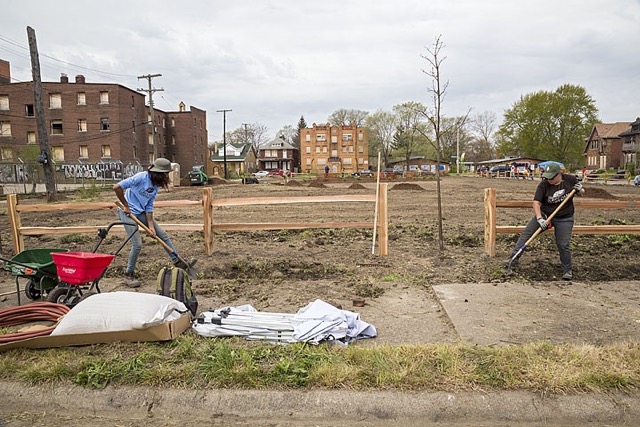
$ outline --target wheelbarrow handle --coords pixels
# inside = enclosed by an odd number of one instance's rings
[[[175,254],[175,251],[155,234],[143,223],[134,215],[124,212],[124,206],[119,200],[114,203],[131,219],[150,236],[160,243],[169,253]]]

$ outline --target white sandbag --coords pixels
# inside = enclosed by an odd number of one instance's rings
[[[68,335],[90,333],[120,331],[143,329],[179,318],[187,309],[183,303],[171,298],[155,294],[131,292],[112,292],[96,294],[82,301],[69,311],[50,335]]]

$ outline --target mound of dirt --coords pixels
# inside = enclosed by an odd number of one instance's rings
[[[418,184],[412,183],[399,183],[390,188],[390,190],[409,190],[422,191],[426,191],[425,189]]]
[[[352,189],[366,189],[366,187],[359,183],[356,183],[354,182],[347,188]]]
[[[599,187],[590,187],[589,185],[589,187],[585,189],[585,194],[584,192],[585,197],[616,200],[619,198],[615,196],[614,196],[604,189]]]
[[[317,181],[311,181],[308,185],[309,187],[322,188],[326,188],[326,185],[316,180]]]
[[[226,184],[229,183],[225,180],[221,178],[217,177],[210,177],[209,179],[209,183],[212,185],[219,185]]]
[[[303,185],[300,181],[294,180],[289,180],[285,185],[294,187],[299,187]]]

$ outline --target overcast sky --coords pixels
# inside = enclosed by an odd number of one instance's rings
[[[336,0],[314,1],[294,0],[124,1],[32,0],[6,3],[0,14],[0,58],[11,61],[13,81],[31,81],[31,75],[26,26],[35,28],[44,81],[59,81],[60,73],[85,75],[87,82],[119,83],[134,90],[147,85],[136,77],[145,74],[163,74],[152,83],[165,91],[154,93],[154,106],[165,111],[177,110],[179,101],[206,110],[210,142],[222,139],[222,115],[215,110],[232,109],[227,115],[227,131],[248,123],[266,124],[272,138],[285,124],[295,127],[302,114],[308,124],[323,123],[337,108],[390,111],[394,105],[414,100],[430,106],[430,78],[422,71],[430,68],[424,57],[439,35],[444,43],[442,77],[450,83],[442,109],[445,116],[494,111],[499,119],[524,94],[542,90],[552,91],[564,83],[583,86],[595,100],[602,122],[633,121],[640,113],[640,0],[393,0]]]

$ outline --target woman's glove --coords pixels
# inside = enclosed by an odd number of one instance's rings
[[[542,231],[545,231],[548,227],[548,223],[545,218],[541,217],[540,216],[537,220],[539,226]]]
[[[582,183],[579,182],[575,184],[573,188],[578,192],[578,193],[582,191],[583,188]]]

